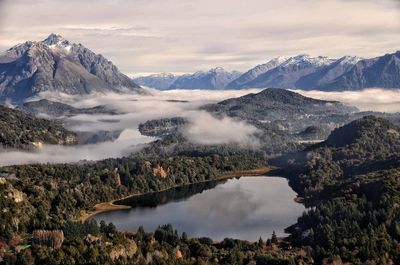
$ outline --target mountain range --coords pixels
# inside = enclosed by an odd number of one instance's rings
[[[168,90],[173,83],[177,80],[179,76],[169,73],[163,73],[159,74],[154,74],[147,76],[143,76],[135,78],[134,77],[134,82],[142,86],[143,86],[160,89],[161,90]]]
[[[235,71],[227,71],[221,67],[217,67],[206,71],[199,71],[192,74],[177,75],[164,73],[160,74],[156,74],[148,76],[140,77],[134,79],[135,82],[143,86],[151,87],[163,90],[174,89],[223,89],[231,82],[240,76],[242,73]]]
[[[96,54],[81,44],[71,43],[60,35],[52,34],[42,41],[29,41],[15,46],[9,49],[0,55],[0,100],[9,100],[15,102],[22,101],[41,92],[48,91],[53,91],[60,92],[72,95],[84,95],[96,92],[120,92],[125,91],[144,92],[141,88],[127,76],[121,73],[115,65],[100,54]]]
[[[120,72],[114,64],[101,55],[93,52],[81,44],[72,43],[59,35],[51,34],[42,41],[29,41],[15,46],[0,54],[0,101],[21,102],[42,92],[49,91],[60,92],[72,95],[85,95],[94,93],[134,91],[140,93],[145,93],[140,85],[163,90],[172,89],[237,89],[273,87],[309,90],[313,89],[329,91],[358,90],[371,87],[392,88],[400,88],[400,51],[369,59],[365,59],[354,56],[345,56],[338,59],[334,59],[322,56],[314,57],[304,54],[291,57],[278,57],[257,66],[243,73],[236,71],[227,71],[220,67],[214,68],[207,71],[199,71],[192,74],[176,75],[166,73],[140,77],[132,79]]]
[[[240,75],[236,72],[227,72],[219,68],[220,76],[214,74],[215,70],[211,70],[207,72],[199,72],[182,76],[177,76],[168,74],[147,76],[134,79],[137,83],[159,89],[175,89],[179,88],[194,89],[208,88],[209,89],[233,89],[262,88],[271,87],[310,90],[314,89],[328,91],[358,90],[366,88],[378,87],[385,88],[400,88],[400,51],[370,59],[365,59],[354,56],[346,56],[336,59],[322,56],[314,57],[304,54],[291,57],[278,57],[255,67]],[[216,76],[217,82],[210,83],[210,78]],[[219,77],[223,81],[218,82]],[[230,82],[227,81],[232,78]]]

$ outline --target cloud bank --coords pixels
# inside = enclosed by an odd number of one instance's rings
[[[218,91],[212,90],[182,90],[160,91],[150,89],[151,96],[128,94],[116,94],[96,95],[88,97],[77,97],[58,94],[43,93],[41,97],[70,104],[76,107],[93,107],[99,105],[105,105],[122,113],[118,115],[79,115],[69,118],[66,123],[68,128],[75,131],[95,132],[100,131],[112,131],[123,130],[117,141],[94,144],[68,147],[64,146],[46,146],[42,149],[32,153],[16,151],[4,153],[0,153],[0,166],[16,164],[37,163],[46,163],[77,162],[81,160],[98,160],[113,157],[120,157],[136,151],[156,138],[141,135],[137,129],[139,124],[148,120],[178,116],[186,118],[189,122],[188,126],[184,128],[182,132],[187,139],[195,143],[208,145],[217,144],[233,143],[252,148],[256,148],[259,144],[254,135],[257,131],[255,127],[242,121],[238,121],[228,117],[216,118],[206,112],[198,110],[199,106],[210,103],[215,103],[229,98],[241,96],[250,93],[258,93],[260,89]],[[357,107],[363,111],[373,111],[400,112],[400,91],[392,90],[370,89],[362,91],[330,92],[294,90],[297,92],[309,97],[327,100],[338,100]]]
[[[68,118],[65,122],[67,128],[74,131],[92,132],[105,131],[123,131],[117,140],[95,144],[75,146],[45,146],[36,152],[26,152],[16,151],[4,153],[0,153],[0,166],[33,163],[48,163],[77,162],[83,160],[98,160],[113,157],[121,157],[138,150],[148,143],[155,140],[155,138],[141,135],[138,130],[138,125],[148,120],[180,116],[187,118],[190,122],[184,133],[187,138],[195,143],[208,144],[236,143],[254,147],[256,143],[252,136],[255,131],[254,127],[241,122],[237,122],[229,118],[217,119],[206,113],[197,110],[199,106],[209,103],[214,103],[228,98],[241,96],[246,94],[260,91],[260,89],[233,91],[176,90],[164,92],[150,89],[151,96],[128,94],[107,94],[79,97],[62,94],[44,93],[39,96],[48,99],[65,103],[81,108],[93,107],[99,105],[105,105],[122,113],[118,115],[78,115]]]
[[[357,107],[362,111],[368,111],[387,112],[392,113],[396,112],[400,112],[400,89],[387,90],[381,89],[375,88],[377,89],[368,89],[360,91],[329,92],[319,91],[313,91],[293,90],[291,91],[297,92],[305,96],[319,99],[340,101]]]
[[[187,117],[189,121],[189,125],[183,130],[183,134],[186,138],[195,143],[208,145],[229,143],[233,143],[245,146],[246,147],[255,147],[259,146],[259,140],[253,135],[258,131],[255,127],[242,121],[236,121],[228,117],[218,118],[218,119],[206,112],[199,112],[193,113]]]

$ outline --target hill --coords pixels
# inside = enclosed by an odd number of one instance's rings
[[[400,258],[398,250],[400,246],[399,241],[400,231],[398,226],[400,219],[397,209],[400,202],[400,129],[385,119],[370,116],[366,116],[333,131],[326,141],[310,148],[301,153],[285,156],[284,171],[290,181],[290,185],[300,194],[311,210],[300,217],[297,224],[289,229],[293,240],[312,245],[316,251],[316,256],[320,263],[327,253],[332,256],[339,255],[344,262],[357,263],[362,263],[373,260],[379,263],[391,261],[397,264]]]
[[[337,120],[340,125],[343,119],[337,118],[337,116],[350,114],[358,110],[354,107],[348,106],[336,101],[326,101],[305,97],[297,93],[284,89],[270,88],[262,91],[256,94],[250,94],[237,98],[225,100],[216,104],[206,105],[204,109],[216,115],[225,115],[241,119],[246,120],[252,123],[259,123],[272,125],[274,124],[281,129],[287,130],[290,132],[298,132],[303,130],[312,125],[325,126],[327,128],[334,129],[328,124]]]
[[[39,147],[43,144],[56,144],[69,145],[77,143],[77,136],[72,132],[66,130],[66,129],[56,122],[44,119],[36,118],[34,116],[28,115],[20,111],[8,108],[0,105],[0,147],[4,148],[21,149],[30,149]]]
[[[17,105],[17,109],[29,114],[36,115],[40,114],[42,115],[44,114],[52,117],[71,116],[81,114],[111,114],[109,115],[117,114],[118,112],[109,108],[105,106],[97,106],[90,108],[76,108],[67,104],[59,102],[51,101],[46,99],[42,99],[37,101],[32,101],[26,102],[18,106]]]

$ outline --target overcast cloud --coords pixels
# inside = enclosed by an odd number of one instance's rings
[[[79,42],[110,59],[125,73],[131,75],[143,73],[166,72],[191,72],[219,66],[229,69],[245,70],[274,57],[282,55],[286,56],[304,53],[337,57],[348,54],[370,57],[396,51],[400,42],[400,18],[398,0],[324,0],[246,0],[201,0],[87,0],[83,1],[71,0],[0,0],[0,51],[27,40],[42,40],[51,32],[61,34],[73,42]]]

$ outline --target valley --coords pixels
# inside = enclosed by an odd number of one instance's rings
[[[203,101],[182,103],[161,98],[156,101],[171,106],[180,106],[169,118],[153,119],[136,125],[138,130],[152,139],[147,144],[125,156],[91,161],[78,160],[73,163],[11,165],[0,168],[3,193],[8,195],[3,201],[2,235],[7,245],[3,260],[10,260],[19,247],[30,243],[29,234],[39,229],[63,231],[66,238],[60,251],[72,251],[78,243],[103,252],[96,259],[113,259],[106,251],[125,249],[118,258],[129,262],[147,254],[158,260],[180,260],[184,259],[209,260],[216,256],[223,264],[265,259],[283,263],[301,261],[307,264],[327,262],[338,258],[357,263],[380,258],[383,252],[393,260],[398,258],[396,252],[382,245],[382,236],[391,246],[396,245],[396,216],[392,215],[383,217],[390,221],[376,240],[376,247],[366,250],[358,240],[365,233],[379,233],[366,224],[334,238],[325,237],[327,230],[341,231],[352,222],[343,217],[342,209],[351,209],[369,223],[377,222],[367,216],[370,212],[376,215],[377,207],[387,207],[388,214],[395,205],[397,197],[385,197],[392,192],[396,193],[397,155],[399,129],[387,120],[399,121],[396,113],[360,112],[355,108],[338,102],[311,99],[289,91],[277,89],[269,89],[256,93],[212,103]],[[241,124],[238,128],[240,137],[232,138],[227,137],[232,131],[219,129],[219,135],[208,134],[222,142],[211,144],[197,143],[186,130],[210,127],[202,124],[204,112],[210,113],[206,121]],[[133,95],[108,107],[119,105],[116,113],[100,114],[102,121],[106,116],[118,118],[119,122],[110,124],[121,126],[127,109],[150,97],[141,95],[138,101],[132,101]],[[45,263],[57,252],[51,251],[41,258],[29,251],[22,251],[24,259],[31,255]],[[270,174],[284,177],[279,179],[268,177],[238,178],[245,175],[264,175],[271,167],[275,168]],[[344,223],[326,223],[322,217],[328,214],[333,221],[336,213]],[[127,251],[132,242],[142,247],[131,255]],[[108,244],[99,246],[95,241],[81,240],[93,236]],[[47,249],[46,244],[34,244],[27,249],[36,250]],[[190,109],[191,115],[180,117],[181,107]],[[257,141],[257,145],[251,145],[240,136]],[[149,246],[156,244],[161,256]],[[340,250],[330,250],[332,244],[340,246]],[[66,121],[83,114],[67,116]],[[376,193],[368,193],[372,186]],[[176,255],[178,245],[181,254]],[[251,197],[237,197],[246,194]],[[385,118],[375,118],[371,114]],[[114,224],[106,224],[103,219]]]
[[[306,55],[276,58],[243,74],[218,68],[177,77],[172,75],[154,76],[155,80],[132,79],[121,73],[111,61],[80,44],[73,43],[56,34],[52,34],[43,41],[29,41],[11,48],[0,56],[0,189],[0,264],[301,264],[396,264],[400,262],[400,181],[400,111],[397,98],[398,52],[373,59],[313,57]],[[136,81],[159,86],[162,91],[139,86]],[[381,72],[380,76],[364,77],[372,72]],[[360,90],[378,85],[381,90]],[[386,101],[390,103],[390,108],[381,110]],[[353,89],[351,93],[333,91]],[[165,77],[170,85],[162,84]]]

